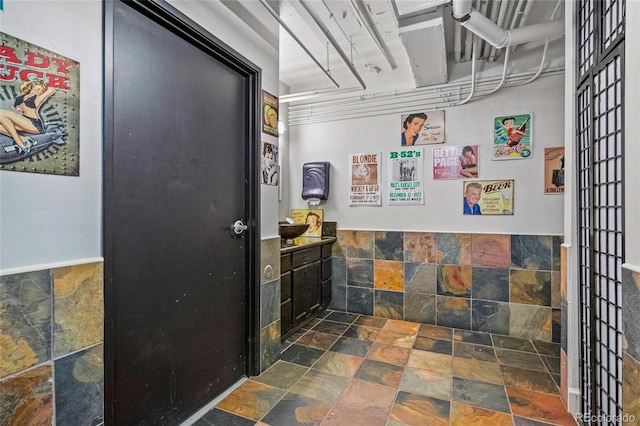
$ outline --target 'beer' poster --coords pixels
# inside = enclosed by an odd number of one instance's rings
[[[532,154],[532,114],[522,114],[518,115],[510,115],[495,117],[493,125],[493,160],[522,159],[529,158]]]
[[[381,174],[380,167],[381,153],[364,153],[362,154],[353,154],[349,155],[350,182],[349,201],[350,206],[381,206],[380,178]]]
[[[564,147],[559,147],[557,148],[545,148],[545,167],[544,174],[545,172],[544,193],[547,194],[564,194]]]
[[[388,196],[388,201],[389,205],[417,205],[424,204],[423,171],[424,156],[422,148],[416,149],[405,149],[397,151],[390,151],[388,159],[388,173],[389,177]]]
[[[463,181],[463,215],[514,215],[514,180],[477,180],[473,181]]]
[[[3,119],[0,128],[0,170],[75,176],[79,176],[79,132],[80,66],[78,62],[7,34],[0,32],[0,110]]]

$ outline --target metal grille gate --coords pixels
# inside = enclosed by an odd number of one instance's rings
[[[616,424],[614,419],[622,414],[622,353],[621,286],[624,249],[623,184],[624,98],[624,26],[625,0],[581,0],[577,6],[577,95],[576,99],[577,121],[577,155],[578,165],[577,182],[579,265],[581,292],[582,400],[582,412],[599,417],[598,424]]]

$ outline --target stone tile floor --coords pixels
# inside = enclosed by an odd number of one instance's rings
[[[560,364],[560,348],[558,344],[521,339],[491,334],[332,311],[325,311],[284,342],[281,359],[259,376],[248,379],[217,403],[215,407],[193,424],[200,426],[273,426],[318,425],[324,426],[477,425],[498,426],[577,425],[559,398]]]

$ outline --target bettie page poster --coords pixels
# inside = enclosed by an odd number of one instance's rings
[[[0,31],[0,109],[2,113],[2,125],[0,125],[0,170],[73,176],[79,176],[79,154],[80,66],[78,62]]]
[[[350,186],[349,197],[349,206],[381,206],[380,175],[380,169],[381,153],[363,153],[361,154],[353,154],[349,155]]]
[[[470,178],[477,178],[479,171],[479,164],[478,145],[467,145],[463,146],[433,147],[433,180],[461,179]]]

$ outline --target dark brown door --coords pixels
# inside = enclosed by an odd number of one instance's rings
[[[237,219],[254,224],[256,212],[250,210],[258,194],[249,182],[259,182],[252,176],[253,116],[258,90],[255,85],[257,72],[239,71],[187,31],[173,27],[157,17],[167,7],[148,10],[116,2],[107,8],[105,155],[106,398],[106,424],[177,424],[244,376],[251,367],[253,349],[247,343],[254,331],[252,287],[256,226],[237,236],[230,227]]]

